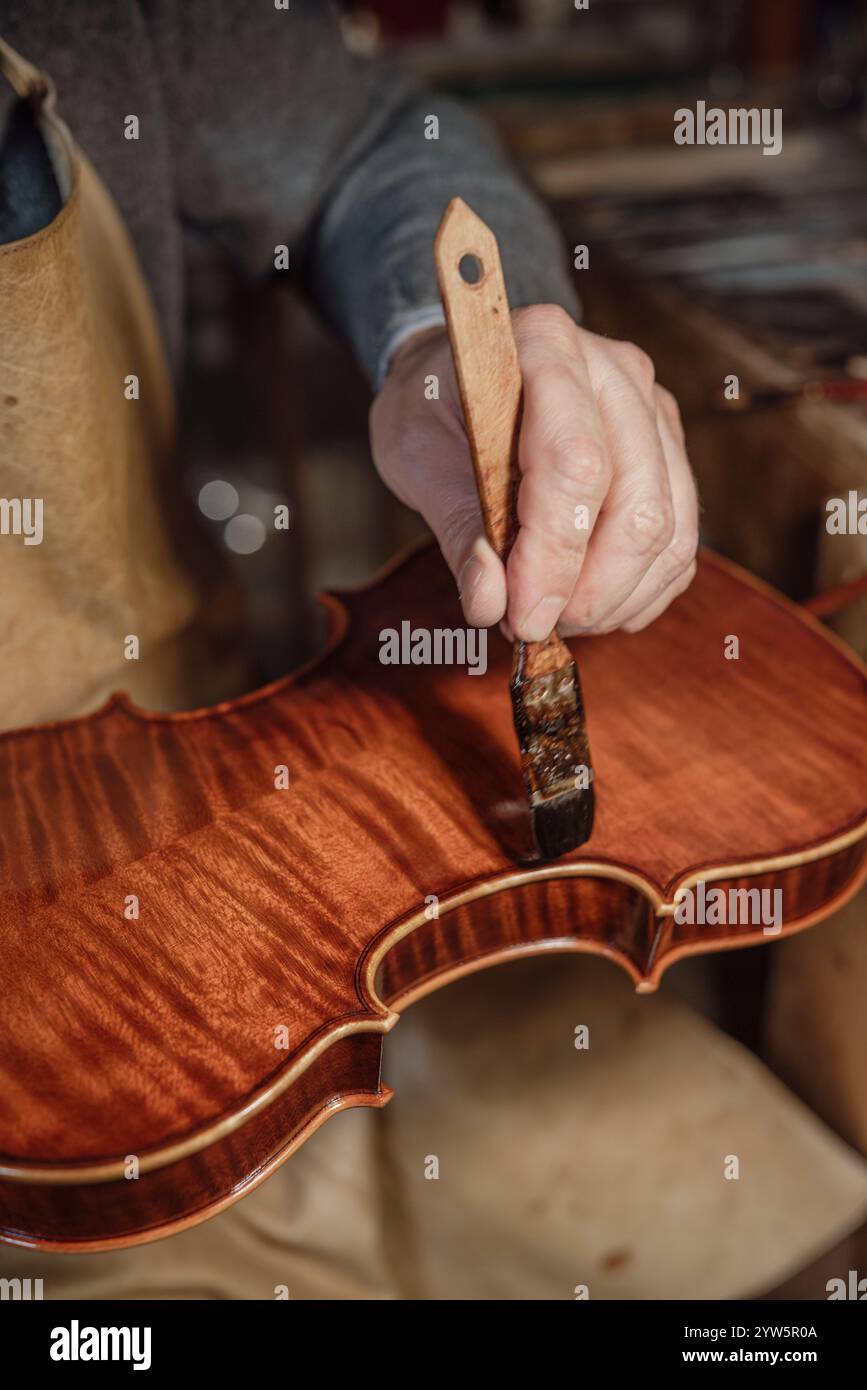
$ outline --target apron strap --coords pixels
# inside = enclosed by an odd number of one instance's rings
[[[51,79],[43,72],[28,61],[0,37],[0,74],[4,75],[18,96],[24,99],[41,100],[46,109],[51,109],[54,103],[55,91]]]

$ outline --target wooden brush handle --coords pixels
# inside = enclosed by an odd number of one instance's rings
[[[517,531],[516,498],[518,479],[517,445],[522,403],[522,382],[497,242],[489,227],[458,197],[449,203],[435,238],[434,256],[486,532],[493,548],[505,564]],[[555,632],[543,642],[527,644],[521,655],[522,670],[529,676],[557,669],[571,658]],[[477,270],[478,278],[471,284],[461,272],[465,268]]]
[[[522,381],[497,243],[491,229],[458,197],[449,203],[434,242],[434,257],[488,540],[504,563],[516,532],[514,498],[518,479],[517,444],[522,398]],[[461,272],[464,267],[476,268],[478,279],[470,284]]]

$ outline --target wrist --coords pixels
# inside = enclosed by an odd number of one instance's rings
[[[443,324],[435,324],[423,327],[409,334],[398,343],[390,355],[383,380],[383,384],[396,375],[401,375],[416,368],[420,359],[437,348],[441,344],[447,341],[447,330]]]

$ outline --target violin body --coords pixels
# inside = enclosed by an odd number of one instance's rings
[[[52,1250],[96,1250],[143,1242],[202,1220],[251,1190],[328,1117],[348,1105],[384,1105],[390,1094],[379,1073],[383,1038],[412,1000],[456,976],[498,961],[552,949],[595,951],[621,964],[642,991],[653,990],[666,966],[687,954],[773,940],[818,921],[853,894],[867,873],[867,671],[815,621],[731,564],[704,553],[694,585],[649,629],[577,642],[594,757],[597,814],[592,839],[561,861],[535,862],[508,691],[511,647],[488,633],[487,667],[382,663],[384,631],[463,629],[453,582],[436,550],[426,547],[356,594],[326,598],[331,630],[326,654],[292,677],[216,708],[175,715],[147,715],[119,695],[91,716],[0,735],[3,873],[0,920],[3,1017],[0,1056],[0,1238]],[[776,918],[706,911],[712,888],[782,905]]]

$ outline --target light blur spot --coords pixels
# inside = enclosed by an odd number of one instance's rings
[[[380,32],[379,18],[371,12],[361,9],[354,14],[342,16],[341,29],[345,46],[351,53],[364,57],[369,57],[376,53],[379,46]]]
[[[244,555],[251,554],[263,547],[266,537],[266,528],[260,519],[250,514],[242,513],[233,517],[226,526],[224,533],[224,539],[228,548],[237,554]]]
[[[225,520],[233,515],[239,504],[239,495],[235,488],[228,482],[221,480],[213,480],[203,486],[198,495],[198,505],[201,512],[208,518],[215,521]]]

